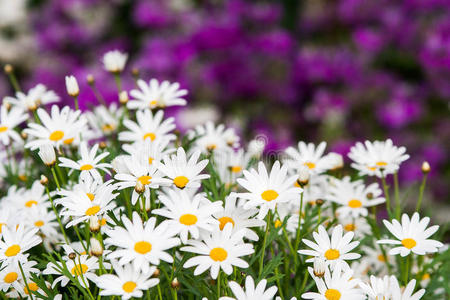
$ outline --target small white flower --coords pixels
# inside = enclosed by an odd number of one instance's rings
[[[9,110],[4,104],[2,104],[0,110],[0,141],[4,146],[8,146],[12,140],[18,143],[22,143],[22,139],[18,133],[13,129],[16,127],[27,119],[28,117],[21,108],[13,107]]]
[[[16,98],[12,97],[4,97],[4,103],[9,103],[14,106],[23,110],[35,110],[41,105],[45,105],[50,103],[59,102],[60,99],[58,95],[56,95],[54,91],[47,90],[46,86],[42,84],[38,84],[33,88],[30,89],[27,94],[20,92],[16,92]]]
[[[36,235],[38,228],[34,228],[26,229],[24,225],[18,224],[17,228],[11,228],[4,226],[2,228],[2,236],[0,242],[0,262],[3,262],[5,264],[17,264],[18,261],[23,262],[27,261],[27,255],[25,252],[37,245],[41,243],[41,238]]]
[[[69,75],[71,76],[65,76],[66,90],[69,96],[76,97],[79,95],[79,88],[77,80],[73,75]]]
[[[382,278],[377,277],[371,274],[370,279],[370,284],[368,284],[361,282],[359,284],[362,290],[368,295],[368,300],[372,300],[391,299],[391,295],[392,293],[390,285],[390,280],[389,276],[386,275]]]
[[[425,289],[421,289],[415,293],[414,294],[414,290],[416,285],[416,280],[414,279],[410,281],[404,289],[400,287],[397,279],[395,276],[391,276],[390,279],[390,287],[392,294],[392,299],[397,300],[418,300],[422,298],[422,297],[425,293]]]
[[[205,124],[196,126],[194,130],[189,130],[188,135],[189,139],[194,139],[194,149],[199,150],[203,153],[217,152],[221,152],[230,150],[239,146],[239,137],[235,133],[234,128],[226,128],[224,124],[219,124],[216,128],[213,122],[210,121]]]
[[[51,144],[44,144],[38,147],[38,154],[41,159],[44,163],[45,165],[49,166],[53,166],[56,162],[56,154],[54,148]]]
[[[287,148],[285,151],[289,158],[286,160],[286,164],[293,170],[299,170],[300,166],[305,166],[309,168],[310,172],[314,174],[319,174],[333,168],[333,160],[327,155],[323,156],[326,146],[326,142],[321,142],[317,147],[311,143],[307,144],[303,142],[298,142],[298,149],[291,147]]]
[[[3,269],[0,272],[0,291],[7,292],[11,287],[17,290],[21,290],[20,282],[22,275],[18,263],[11,263],[2,265]],[[27,279],[31,273],[38,274],[39,270],[36,268],[37,262],[33,261],[23,261],[21,265],[23,272]]]
[[[128,56],[126,53],[123,53],[118,50],[114,50],[112,51],[108,51],[105,55],[104,53],[103,60],[104,68],[109,72],[114,73],[118,73],[122,72],[125,66]]]
[[[278,290],[276,286],[272,286],[266,290],[267,283],[266,279],[261,280],[255,287],[255,283],[253,278],[249,275],[247,275],[245,281],[245,290],[236,282],[232,281],[229,282],[229,286],[233,293],[236,298],[226,297],[222,297],[218,300],[235,300],[233,299],[240,300],[272,300]]]

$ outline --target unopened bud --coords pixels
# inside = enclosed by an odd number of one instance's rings
[[[89,219],[89,227],[91,232],[95,233],[99,231],[100,229],[100,223],[97,216],[91,216]]]
[[[92,237],[91,236],[90,243],[90,251],[91,255],[98,257],[102,255],[103,253],[103,248],[101,244],[96,238]]]
[[[319,257],[315,257],[313,263],[313,272],[315,276],[320,278],[324,276],[326,267],[326,263],[324,259]]]
[[[152,277],[157,278],[158,278],[160,274],[160,271],[157,267],[152,275]]]
[[[370,192],[366,194],[367,199],[371,200],[371,198],[372,200],[374,196],[372,192]]]
[[[7,100],[6,101],[4,97],[3,102],[3,106],[9,111],[11,107],[11,105]]]
[[[11,74],[14,70],[13,66],[10,64],[6,64],[4,67],[4,72],[7,74]]]
[[[428,162],[426,161],[425,160],[422,164],[422,165],[421,169],[423,174],[428,174],[430,172],[431,168]]]
[[[77,80],[74,76],[70,75],[72,76],[66,76],[65,79],[67,94],[73,97],[77,97],[78,96],[80,91],[79,88]]]
[[[74,260],[76,257],[76,253],[72,252],[68,254],[69,259]]]
[[[141,183],[142,182],[138,180],[136,183],[135,190],[138,194],[142,194],[145,190],[145,186]]]
[[[129,99],[127,91],[124,90],[119,93],[119,101],[121,104],[125,104],[127,103]]]
[[[177,278],[175,277],[171,283],[171,287],[174,289],[179,289],[180,285],[180,284]]]
[[[134,77],[138,77],[140,72],[139,73],[139,69],[135,67],[135,68],[132,69],[132,74]]]
[[[41,175],[40,180],[41,185],[45,186],[48,185],[49,180],[48,179],[45,175]]]
[[[21,133],[21,137],[25,140],[28,138],[28,134],[26,132],[22,131]]]
[[[309,181],[310,175],[309,170],[306,166],[302,166],[299,170],[299,175],[297,180],[297,184],[301,187],[303,187],[307,185]]]
[[[331,167],[331,170],[335,170],[340,169],[344,167],[344,160],[342,155],[334,152],[330,152],[327,156],[328,160],[329,159]]]
[[[102,141],[99,143],[99,148],[101,149],[105,149],[107,146],[106,142]]]
[[[95,79],[93,75],[92,74],[88,74],[90,75],[87,75],[86,80],[89,85],[93,85],[95,83]]]
[[[316,205],[321,206],[324,204],[324,200],[322,199],[317,199],[315,202]]]
[[[44,144],[39,147],[38,155],[44,163],[45,164],[50,167],[54,165],[56,162],[56,156],[55,151],[52,145],[48,144]]]

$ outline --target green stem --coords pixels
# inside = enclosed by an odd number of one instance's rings
[[[259,270],[258,277],[260,277],[262,272],[266,245],[268,235],[270,226],[272,221],[271,218],[271,212],[269,209],[267,220],[265,233],[263,241],[262,249],[261,251],[259,265]]]
[[[30,291],[29,288],[26,277],[23,270],[22,266],[20,262],[18,262],[18,263],[20,270],[22,276],[25,284],[25,289],[27,289],[29,294],[32,300],[33,298],[34,300],[33,295],[33,291]]]
[[[303,197],[304,193],[301,193],[300,200],[300,204],[298,220],[298,227],[296,233],[296,237],[294,246],[294,250],[297,250],[299,246],[301,229],[302,210],[303,204]]]
[[[404,272],[404,285],[406,286],[408,282],[408,278],[410,271],[410,266],[412,253],[411,253],[407,256],[406,263],[406,264]]]
[[[400,217],[400,211],[401,209],[400,204],[399,189],[398,174],[396,171],[393,176],[394,178],[394,187],[395,205],[395,216],[398,220]]]
[[[425,188],[427,179],[427,174],[424,174],[421,185],[420,184],[419,195],[418,201],[416,207],[416,212],[418,212],[420,210],[423,198]]]
[[[75,110],[79,110],[78,96],[74,96],[73,99],[74,97]]]
[[[66,244],[69,245],[69,242],[62,223],[58,213],[55,206],[52,198],[49,191],[48,186],[45,187],[47,195],[51,203],[52,208],[54,212],[59,225],[61,231],[64,237]]]
[[[160,284],[158,284],[157,287],[159,298],[161,300],[162,300],[162,295],[161,291]]]
[[[15,92],[20,92],[21,90],[20,86],[16,77],[14,73],[13,72],[9,72],[11,73],[8,73],[8,76],[12,86],[14,88]]]
[[[121,82],[120,73],[114,73],[114,77],[118,90],[119,95],[122,90],[122,87]]]
[[[53,167],[51,167],[51,171],[57,187],[59,191],[60,189],[61,191],[61,188],[59,182],[59,181],[55,172],[55,168]]]
[[[383,172],[381,172],[381,179],[384,192],[386,201],[386,207],[388,214],[389,218],[392,218],[391,207],[390,199],[389,194],[389,187],[386,182],[385,177]]]
[[[220,296],[220,287],[221,271],[219,268],[219,271],[218,276],[216,281],[217,289],[217,297],[219,300]]]

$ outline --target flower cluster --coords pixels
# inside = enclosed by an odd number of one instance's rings
[[[346,167],[340,154],[326,151],[326,143],[315,144],[299,142],[297,147],[289,147],[274,161],[263,156],[265,144],[257,139],[245,145],[235,129],[209,121],[182,134],[177,129],[177,119],[166,114],[168,107],[186,105],[186,92],[179,84],[166,81],[136,79],[134,89],[123,89],[122,74],[128,55],[118,51],[111,51],[103,57],[105,71],[114,79],[120,104],[105,105],[102,95],[96,91],[98,105],[90,112],[77,109],[82,96],[76,77],[66,76],[66,90],[76,108],[56,105],[60,98],[41,84],[25,93],[16,81],[17,94],[5,98],[1,105],[0,134],[2,167],[1,171],[0,228],[0,288],[7,297],[96,299],[101,296],[155,299],[256,299],[356,299],[421,299],[427,289],[429,298],[446,297],[445,283],[447,247],[437,239],[438,225],[429,226],[430,217],[420,217],[425,179],[420,188],[416,211],[411,216],[403,211],[404,200],[400,198],[397,181],[391,194],[386,179],[392,176],[396,178],[402,163],[409,158],[405,148],[395,146],[391,140],[357,143],[350,150],[351,165]],[[426,163],[423,168],[424,176],[430,171]]]

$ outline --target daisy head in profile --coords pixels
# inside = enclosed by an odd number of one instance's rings
[[[390,278],[390,286],[392,297],[392,299],[409,300],[418,300],[422,298],[422,297],[425,293],[425,289],[421,289],[414,293],[414,291],[416,287],[416,280],[414,279],[410,280],[406,286],[407,287],[401,287],[399,284],[398,280],[393,274]]]
[[[29,93],[16,92],[16,97],[10,97],[8,96],[4,98],[4,102],[12,105],[24,111],[28,110],[32,111],[36,110],[39,106],[57,102],[61,101],[59,97],[53,90],[48,90],[46,86],[42,84],[38,84],[27,92]]]
[[[375,141],[373,142],[367,141],[363,144],[359,142],[354,145],[350,150],[349,157],[354,162],[350,165],[355,169],[358,170],[361,175],[365,175],[381,177],[397,172],[402,162],[407,160],[409,156],[406,152],[406,147],[398,147],[394,145],[391,139],[387,139],[386,141]]]
[[[421,219],[418,213],[416,211],[411,218],[406,214],[402,214],[401,223],[394,219],[390,222],[383,220],[384,224],[391,233],[397,239],[386,239],[377,241],[380,244],[389,244],[395,246],[389,252],[390,255],[395,255],[399,254],[403,257],[408,255],[412,252],[418,255],[425,255],[425,254],[437,252],[439,248],[443,246],[441,242],[434,240],[428,238],[435,233],[439,228],[438,224],[427,228],[430,221],[429,216]]]
[[[254,253],[253,244],[243,242],[243,231],[232,233],[232,224],[228,223],[223,230],[216,228],[213,232],[204,234],[201,241],[197,240],[189,240],[187,243],[188,246],[181,247],[181,251],[189,252],[197,254],[197,255],[187,260],[183,266],[185,268],[197,266],[194,271],[194,276],[201,274],[208,269],[210,269],[211,278],[216,279],[221,269],[229,276],[233,271],[233,266],[240,268],[248,268],[249,264],[240,257]]]
[[[354,234],[352,231],[348,232],[343,235],[343,229],[341,225],[334,227],[330,238],[324,227],[321,224],[318,228],[318,232],[313,232],[313,236],[315,243],[306,239],[301,240],[305,244],[312,249],[310,250],[303,249],[298,251],[299,254],[322,258],[326,260],[327,264],[334,268],[336,264],[341,264],[345,267],[349,267],[346,260],[352,260],[360,258],[361,254],[349,252],[359,245],[359,241],[352,241]],[[308,262],[313,262],[314,258],[310,258],[305,261]]]
[[[186,100],[183,98],[189,93],[184,89],[180,89],[179,83],[171,83],[167,81],[160,82],[156,79],[151,79],[148,84],[143,80],[139,79],[137,83],[139,89],[134,89],[130,91],[130,96],[132,97],[126,106],[130,109],[142,110],[147,109],[163,108],[173,106],[182,106],[186,105]]]
[[[106,71],[113,73],[121,73],[123,70],[125,66],[128,56],[126,53],[122,53],[121,51],[117,50],[112,50],[104,54],[103,59],[103,64]]]
[[[166,181],[166,185],[171,185],[179,189],[190,188],[196,188],[200,187],[201,180],[209,178],[211,176],[207,174],[200,174],[209,163],[207,159],[199,161],[201,151],[195,151],[188,158],[185,151],[181,146],[177,150],[176,154],[169,155],[164,157],[162,162],[156,163],[157,167],[168,179]]]
[[[118,248],[107,256],[110,259],[117,259],[120,265],[131,263],[136,270],[141,270],[145,273],[148,273],[150,269],[150,264],[154,265],[158,265],[161,260],[172,263],[174,258],[166,251],[180,244],[180,240],[176,237],[174,237],[175,233],[169,227],[167,223],[162,223],[156,227],[156,218],[152,217],[147,222],[143,223],[137,212],[133,212],[132,221],[125,217],[122,218],[124,227],[120,226],[116,226],[111,229],[106,231],[107,237],[104,242],[108,246],[114,246]]]
[[[272,300],[275,295],[277,291],[276,285],[266,289],[267,285],[267,279],[260,280],[255,287],[255,282],[252,276],[247,275],[245,279],[245,288],[241,287],[237,282],[231,281],[229,282],[229,286],[231,290],[236,298],[226,297],[222,297],[218,300],[257,300],[255,299],[262,300]]]
[[[18,143],[22,143],[22,139],[20,135],[14,130],[17,126],[29,118],[22,108],[16,107],[12,107],[9,110],[5,104],[2,104],[0,110],[0,142],[5,146],[10,145],[11,141]]]
[[[326,142],[321,142],[317,147],[312,143],[307,144],[304,142],[300,141],[297,148],[291,147],[287,148],[285,151],[288,157],[285,162],[289,167],[290,169],[294,170],[298,173],[299,169],[303,166],[306,166],[309,170],[311,174],[320,174],[334,167],[334,161],[333,157],[324,154],[326,146]]]
[[[259,208],[258,218],[263,219],[267,214],[269,210],[274,211],[277,204],[287,202],[293,199],[299,199],[302,189],[294,186],[294,184],[297,179],[297,175],[291,176],[287,176],[287,166],[285,165],[281,166],[280,162],[276,160],[269,174],[263,162],[259,162],[258,166],[258,170],[252,169],[243,171],[244,178],[238,178],[237,183],[249,192],[239,193],[232,194],[239,198],[247,200],[243,206],[244,209]]]

